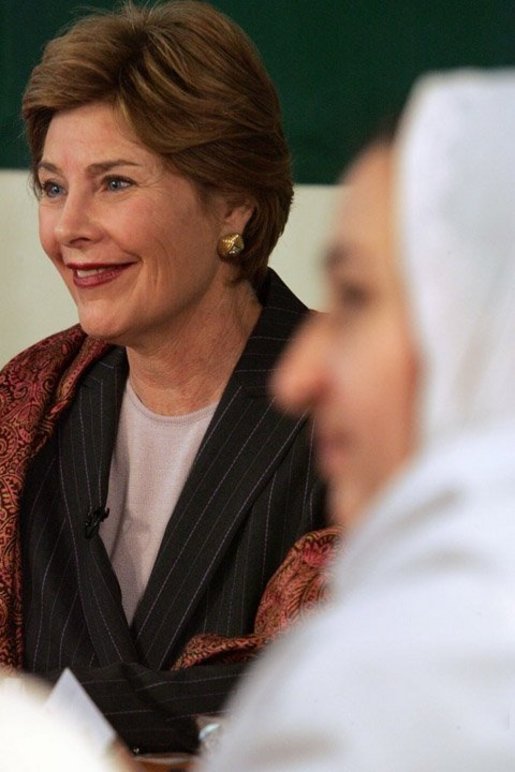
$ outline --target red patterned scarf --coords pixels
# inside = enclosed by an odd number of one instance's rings
[[[261,649],[328,597],[330,590],[330,568],[336,545],[342,535],[339,529],[331,527],[307,533],[297,541],[289,551],[285,559],[269,581],[262,596],[255,619],[253,633],[234,638],[208,633],[198,634],[188,641],[180,657],[173,665],[173,670],[204,664],[243,662],[254,658]]]
[[[20,533],[19,528],[19,508],[28,464],[52,433],[62,411],[70,405],[79,379],[89,365],[103,355],[110,346],[86,337],[78,325],[41,341],[14,358],[0,373],[0,666],[18,668],[22,666],[23,650],[21,594],[22,590]]]

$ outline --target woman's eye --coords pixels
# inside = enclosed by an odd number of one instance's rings
[[[132,181],[128,179],[119,177],[109,177],[104,180],[105,187],[110,191],[117,191],[126,189],[132,185]]]
[[[63,193],[63,187],[57,183],[48,179],[40,184],[40,188],[43,196],[47,198],[55,198],[59,196]]]
[[[339,289],[339,296],[340,304],[345,308],[352,309],[356,309],[360,308],[366,304],[369,298],[369,294],[368,290],[365,286],[355,283],[348,282],[341,285]]]

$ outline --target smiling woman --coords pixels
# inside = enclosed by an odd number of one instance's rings
[[[235,281],[238,275],[234,266],[220,259],[216,248],[221,233],[243,233],[253,211],[250,201],[235,205],[218,192],[203,197],[194,182],[177,172],[137,140],[124,118],[117,115],[110,104],[98,102],[58,113],[50,122],[37,172],[36,185],[40,197],[39,215],[41,244],[64,280],[76,304],[82,329],[88,334],[127,347],[132,383],[144,404],[159,413],[175,415],[188,412],[218,400],[237,358],[260,313],[259,301],[248,281]],[[166,361],[169,372],[175,362],[180,363],[181,379],[170,372],[162,390],[147,378],[150,356]],[[184,389],[184,374],[202,381]]]
[[[304,418],[292,419],[278,409],[266,388],[280,352],[308,310],[267,266],[269,255],[284,227],[292,198],[290,165],[276,92],[254,48],[240,28],[206,3],[182,0],[139,8],[129,3],[119,11],[85,17],[48,45],[27,86],[23,106],[38,202],[40,242],[73,297],[81,324],[32,346],[9,363],[0,375],[0,430],[6,441],[0,448],[0,543],[0,663],[25,668],[51,680],[69,666],[125,740],[141,750],[195,748],[197,733],[191,716],[220,710],[243,667],[233,651],[241,637],[255,649],[267,636],[253,638],[255,618],[266,585],[300,537],[324,525],[323,489],[313,467],[311,434]],[[212,646],[213,636],[234,654],[226,663]],[[205,664],[198,635],[210,636],[209,664]],[[187,661],[193,639],[197,667],[173,666]]]

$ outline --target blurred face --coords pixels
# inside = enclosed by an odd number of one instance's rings
[[[141,145],[109,104],[94,103],[56,114],[50,124],[38,173],[42,193],[39,210],[40,236],[42,246],[63,278],[77,306],[82,327],[91,335],[135,348],[158,344],[193,319],[200,320],[215,312],[228,288],[232,269],[217,258],[216,245],[220,236],[232,231],[242,232],[250,213],[247,207],[230,208],[222,198],[214,196],[208,208],[191,181],[169,170],[158,156]]]
[[[297,412],[310,408],[314,418],[320,468],[329,485],[332,514],[342,524],[353,524],[373,496],[398,469],[409,455],[413,442],[413,414],[415,367],[401,282],[395,266],[391,216],[391,154],[386,147],[374,146],[356,162],[347,179],[326,261],[326,277],[329,295],[329,314],[313,316],[287,352],[274,382],[276,395],[285,407]]]

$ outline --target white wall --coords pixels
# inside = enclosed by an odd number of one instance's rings
[[[0,366],[21,349],[51,333],[75,323],[76,317],[74,306],[64,286],[40,247],[37,234],[37,208],[24,171],[0,171]],[[321,307],[322,297],[318,260],[331,221],[335,190],[332,186],[297,186],[295,200],[287,227],[271,259],[271,264],[291,287],[310,307]]]

